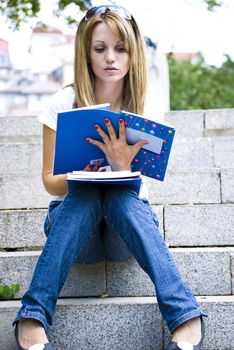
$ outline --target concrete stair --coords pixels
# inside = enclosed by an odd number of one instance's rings
[[[204,345],[204,350],[230,350],[234,348],[234,188],[234,110],[186,111],[171,112],[166,115],[166,122],[176,127],[176,137],[172,152],[167,175],[164,183],[148,180],[150,192],[150,201],[159,219],[161,231],[184,279],[194,292],[203,309],[209,316],[206,322],[207,334]],[[154,285],[133,258],[132,259],[123,263],[101,263],[94,265],[75,264],[61,293],[56,310],[53,330],[48,334],[57,350],[81,349],[124,350],[163,350],[169,335],[156,303]],[[21,288],[12,301],[0,301],[0,350],[15,350],[16,346],[11,325],[20,305],[19,299],[28,288],[37,259],[45,242],[43,223],[50,198],[45,192],[41,180],[41,126],[34,117],[0,117],[0,150],[1,154],[0,175],[0,283],[9,284],[16,282],[20,283]]]

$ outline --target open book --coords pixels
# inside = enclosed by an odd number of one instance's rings
[[[105,155],[97,146],[91,144],[86,141],[87,136],[88,137],[103,141],[94,128],[94,124],[99,124],[102,129],[107,132],[105,118],[109,118],[118,136],[119,119],[125,119],[127,142],[131,145],[142,139],[147,140],[148,144],[146,145],[138,152],[131,165],[133,172],[139,172],[143,175],[162,181],[164,180],[165,175],[175,131],[173,127],[153,121],[142,116],[123,111],[120,113],[110,112],[108,103],[84,108],[79,108],[58,113],[56,139],[53,175],[59,174],[70,173],[84,169],[89,163],[94,164],[98,162],[103,166],[108,165]],[[129,181],[129,178],[119,178],[116,173],[115,177],[107,180],[116,183],[118,178],[120,182]],[[98,181],[94,176],[96,172],[92,172],[93,179],[82,176],[78,181]],[[78,180],[73,178],[74,172],[68,179],[69,181]],[[102,173],[103,178],[106,182],[105,173]],[[99,182],[103,181],[99,178]]]
[[[141,172],[121,171],[108,171],[104,172],[102,171],[94,172],[78,171],[74,171],[67,174],[67,178],[68,182],[91,183],[95,184],[116,185],[128,185],[135,188],[136,192],[139,192],[141,183]],[[70,184],[70,189],[72,188],[72,184]]]

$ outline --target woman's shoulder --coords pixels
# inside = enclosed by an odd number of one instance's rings
[[[68,109],[71,109],[73,105],[75,96],[74,90],[72,86],[67,86],[63,88],[62,88],[48,98],[38,118],[39,121],[54,130],[56,130],[57,120],[57,113]]]
[[[58,90],[57,92],[50,96],[49,100],[48,98],[48,103],[57,103],[61,105],[67,106],[67,108],[71,108],[72,104],[73,104],[75,95],[73,87],[70,85],[69,85]]]

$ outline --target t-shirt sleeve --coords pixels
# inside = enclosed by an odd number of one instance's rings
[[[37,119],[43,124],[56,131],[57,121],[57,113],[68,109],[71,109],[74,101],[74,92],[72,87],[67,87],[63,89],[61,89],[57,92],[49,97],[47,101],[44,105],[41,112],[38,117]]]

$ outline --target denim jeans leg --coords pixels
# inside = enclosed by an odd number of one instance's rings
[[[52,319],[59,294],[66,280],[74,262],[78,259],[79,253],[99,224],[102,216],[102,193],[100,189],[93,185],[83,185],[82,183],[77,191],[72,192],[67,195],[59,208],[50,231],[49,235],[43,250],[38,260],[30,286],[28,290],[24,295],[22,299],[22,306],[13,324],[21,318],[33,318],[42,322],[47,333],[52,325]]]
[[[104,217],[111,230],[113,230],[120,235],[128,248],[139,264],[150,277],[155,286],[158,303],[162,315],[166,322],[170,332],[173,332],[179,325],[192,318],[199,316],[206,316],[200,309],[192,293],[182,279],[161,234],[158,229],[158,223],[155,218],[155,215],[149,205],[139,198],[139,197],[130,187],[124,186],[114,186],[105,192],[103,207]]]

